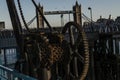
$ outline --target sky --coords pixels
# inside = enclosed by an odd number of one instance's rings
[[[102,16],[104,18],[108,18],[111,13],[112,18],[114,19],[118,16],[120,16],[120,0],[77,0],[80,5],[81,3],[82,9],[82,14],[83,12],[86,16],[90,17],[90,10],[89,12],[88,7],[91,7],[92,8],[92,12],[93,20],[95,21]],[[67,10],[72,10],[73,5],[75,5],[76,0],[35,0],[38,4],[40,1],[40,4],[44,7],[44,11],[50,11]],[[21,4],[23,9],[23,11],[26,21],[27,22],[35,16],[35,8],[32,3],[31,0],[21,0]],[[6,0],[0,0],[0,21],[5,21],[5,27],[8,28],[12,28],[11,22],[8,10],[6,3]],[[46,16],[48,21],[54,26],[59,25],[60,25],[60,15],[52,15],[50,16]],[[68,21],[67,16],[68,18],[68,15],[64,15],[64,19],[66,23]],[[31,25],[33,26],[36,24],[34,23]],[[15,2],[18,0],[14,0]],[[17,7],[17,2],[16,5]]]

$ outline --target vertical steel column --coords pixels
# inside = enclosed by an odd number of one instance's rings
[[[16,41],[20,49],[21,52],[22,50],[22,44],[21,43],[22,39],[21,35],[22,33],[22,29],[21,25],[18,14],[16,8],[14,0],[6,0],[9,12],[12,24],[14,33],[16,38]]]

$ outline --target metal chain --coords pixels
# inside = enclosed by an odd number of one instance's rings
[[[20,0],[17,0],[18,5],[20,14],[25,27],[26,27],[26,28],[30,33],[30,31],[27,25],[25,18],[23,14],[22,7],[21,8]]]

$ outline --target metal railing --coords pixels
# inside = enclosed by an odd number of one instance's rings
[[[0,80],[38,80],[36,79],[31,77],[17,72],[17,71],[14,70],[3,66],[1,64],[0,66]]]

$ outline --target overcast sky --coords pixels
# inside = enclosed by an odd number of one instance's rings
[[[118,16],[120,16],[120,0],[77,0],[80,5],[81,3],[82,7],[82,11],[85,15],[89,17],[90,15],[90,13],[88,9],[89,5],[92,9],[93,15],[93,20],[95,21],[101,16],[105,18],[108,18],[109,16],[109,14],[111,14],[113,19],[114,19]],[[49,11],[64,10],[72,10],[73,5],[75,4],[76,0],[35,0],[37,3],[40,2],[40,4],[44,6],[44,11]],[[6,3],[6,0],[0,0],[0,21],[5,21],[6,28],[12,28],[10,19],[9,14]],[[27,21],[28,21],[35,16],[35,9],[32,3],[31,4],[31,0],[21,0],[21,2],[24,13],[26,20]],[[49,22],[51,22],[52,25],[60,25],[60,16],[58,15],[56,16],[46,16]],[[64,15],[64,17],[68,17],[68,15]],[[64,18],[66,22],[67,20],[68,22],[67,18]],[[17,0],[15,0],[16,3]]]

